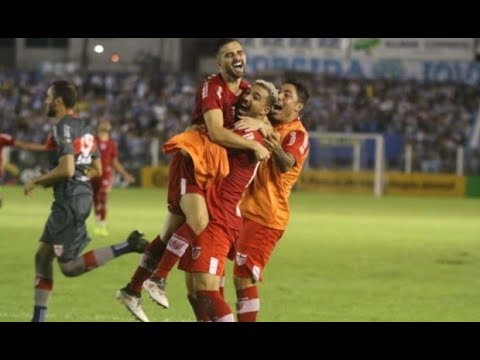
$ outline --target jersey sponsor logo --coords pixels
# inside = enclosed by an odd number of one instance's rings
[[[64,252],[64,247],[65,246],[61,245],[54,244],[53,246],[54,252],[57,257],[60,257]]]
[[[217,95],[218,99],[221,99],[222,97],[223,88],[219,87],[217,90]]]
[[[193,247],[192,248],[192,259],[194,260],[198,259],[201,253],[201,247],[197,246]]]
[[[75,140],[75,154],[79,153],[78,158],[77,156],[76,164],[84,164],[88,165],[92,163],[92,155],[94,148],[95,143],[94,136],[90,134],[86,134],[76,142]]]
[[[237,252],[235,260],[238,266],[242,266],[246,264],[247,259],[248,255]]]

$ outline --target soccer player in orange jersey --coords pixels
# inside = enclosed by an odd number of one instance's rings
[[[94,194],[93,196],[94,202],[94,209],[97,222],[97,226],[94,230],[94,234],[102,236],[108,236],[108,231],[106,225],[108,195],[113,185],[113,170],[117,171],[129,184],[134,183],[135,179],[123,166],[118,159],[118,149],[117,144],[114,140],[110,138],[110,132],[112,128],[111,124],[107,119],[102,119],[99,123],[97,129],[97,134],[95,137],[100,153],[103,171],[102,176],[92,178],[91,182]]]
[[[270,115],[274,130],[265,138],[265,145],[272,153],[271,159],[261,163],[256,177],[247,190],[241,204],[241,211],[244,218],[243,226],[238,240],[235,245],[236,255],[234,266],[234,282],[237,293],[237,317],[239,322],[254,321],[260,308],[259,297],[256,282],[262,279],[261,275],[277,243],[282,236],[289,220],[289,209],[288,200],[293,186],[300,174],[309,150],[308,134],[300,120],[300,113],[308,99],[309,95],[307,90],[302,84],[295,81],[287,81],[282,86],[279,93],[279,101]],[[238,123],[237,128],[251,130],[258,129],[257,125],[245,120]]]

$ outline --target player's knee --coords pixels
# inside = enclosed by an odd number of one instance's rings
[[[196,214],[196,216],[190,218],[189,221],[189,225],[191,228],[197,235],[204,231],[208,225],[209,221],[208,214],[204,213],[199,213],[201,214]]]
[[[74,260],[64,263],[59,263],[60,268],[64,276],[69,277],[76,277],[80,275],[84,272],[82,268],[78,266],[76,261]]]

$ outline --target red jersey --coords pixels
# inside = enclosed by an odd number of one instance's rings
[[[13,146],[15,142],[15,138],[9,135],[4,133],[0,133],[0,176],[4,175],[3,174],[3,160],[2,151],[4,146]]]
[[[114,140],[110,139],[103,141],[97,136],[95,138],[97,142],[98,148],[100,152],[101,161],[103,170],[102,178],[111,178],[113,175],[113,161],[118,155],[118,150],[116,142]]]
[[[237,150],[229,149],[229,155],[228,155],[230,171],[228,175],[223,180],[207,189],[207,203],[211,220],[221,223],[232,229],[240,230],[242,221],[239,205],[245,191],[254,178],[258,169],[259,163],[252,151],[246,150]],[[250,132],[238,131],[234,131],[238,134],[248,139],[255,140],[263,144],[263,137],[259,131]]]
[[[193,124],[203,124],[204,122],[203,114],[210,110],[216,109],[220,109],[223,114],[225,128],[232,128],[233,126],[235,113],[235,105],[241,94],[237,96],[228,88],[227,84],[221,75],[217,74],[206,81],[203,84],[197,91],[195,101],[195,106],[193,118]],[[251,86],[247,82],[242,80],[239,87],[243,92]]]

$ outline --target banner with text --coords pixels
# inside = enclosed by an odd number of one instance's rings
[[[464,177],[460,176],[444,174],[420,174],[422,173],[410,174],[389,172],[385,174],[385,183],[384,194],[389,195],[393,194],[400,195],[439,196],[464,196],[466,187]],[[330,192],[361,193],[373,193],[374,181],[374,174],[370,172],[330,171],[304,170],[300,178],[299,185],[302,190],[316,190]]]
[[[473,85],[480,85],[480,64],[470,60],[473,56],[473,39],[451,39],[452,42],[459,41],[458,49],[467,44],[472,44],[472,50],[454,51],[455,47],[451,47],[450,54],[446,49],[448,45],[446,41],[439,42],[443,39],[416,39],[410,50],[391,51],[388,56],[383,53],[387,47],[396,48],[400,47],[399,43],[393,44],[396,39],[392,39],[368,50],[367,45],[363,44],[364,49],[354,48],[354,41],[359,39],[351,39],[352,43],[346,47],[344,39],[336,38],[309,38],[305,39],[279,38],[248,38],[244,40],[248,58],[247,65],[249,73],[257,73],[277,71],[286,71],[327,74],[338,77],[375,79],[384,78],[400,80],[415,79],[421,81],[450,81],[466,83]],[[429,46],[437,48],[437,52],[418,52],[412,49],[415,45],[424,49]],[[412,53],[418,53],[415,58]],[[445,47],[442,51],[442,43]]]

